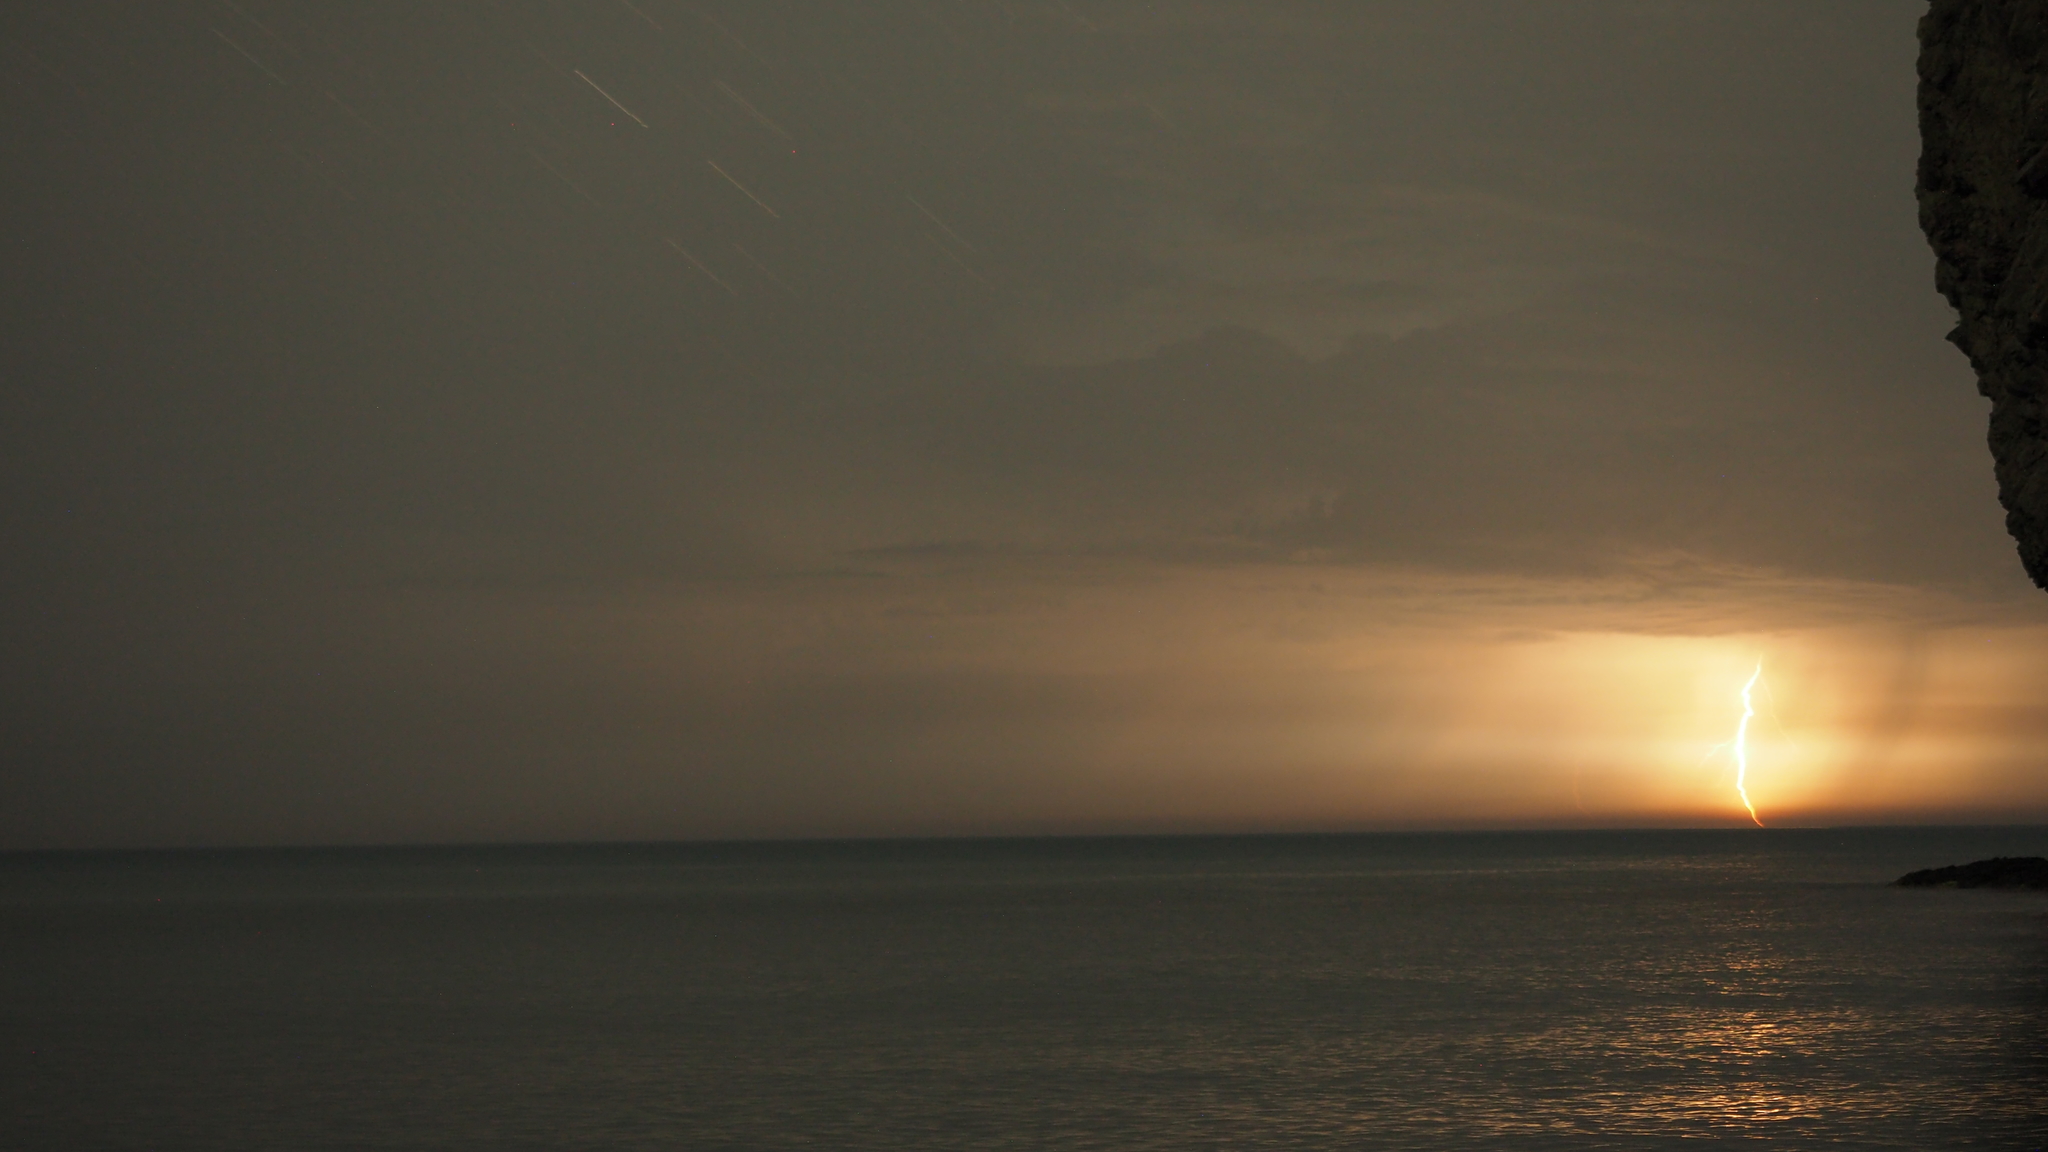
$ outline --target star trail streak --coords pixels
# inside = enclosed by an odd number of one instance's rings
[[[714,161],[707,161],[710,167],[735,188],[740,191],[761,208],[771,217],[780,218],[779,214],[763,200],[748,189],[722,167]]]
[[[694,255],[671,238],[665,241],[686,260],[728,293],[735,297],[739,296],[738,292]]]
[[[598,85],[580,70],[575,70],[574,74],[596,91],[620,111],[628,116],[644,128],[649,127],[647,123],[613,97],[605,89]]]

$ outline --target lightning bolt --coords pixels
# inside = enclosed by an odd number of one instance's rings
[[[1744,713],[1732,742],[1737,768],[1735,787],[1739,797],[1757,827],[1764,827],[1746,790],[1746,776],[1748,765],[1746,742],[1747,728],[1756,714],[1753,705],[1752,692],[1761,674],[1761,660],[1741,691]]]

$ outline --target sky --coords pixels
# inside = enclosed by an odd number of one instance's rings
[[[1747,824],[1731,741],[1759,663],[1744,783],[1766,825],[2048,819],[2048,599],[2027,584],[2001,526],[1978,396],[1914,217],[1916,0],[532,0],[491,4],[66,0],[0,13],[5,340],[1,341],[0,848],[192,845]]]

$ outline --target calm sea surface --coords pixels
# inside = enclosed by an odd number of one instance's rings
[[[2048,896],[1886,888],[1904,870],[2001,854],[2048,854],[2048,829],[1581,833],[0,855],[0,1146],[29,1149],[1078,1148],[1640,1149],[1768,1142],[1775,1148],[2034,1149],[2048,1138]]]

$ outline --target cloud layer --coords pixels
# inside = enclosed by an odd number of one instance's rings
[[[1781,775],[1758,792],[1796,819],[1896,819],[2044,809],[2026,643],[2043,623],[2000,529],[1968,366],[1952,351],[1912,211],[1914,3],[1022,3],[827,8],[779,3],[350,11],[278,0],[221,27],[213,9],[78,5],[8,17],[9,122],[34,125],[4,181],[11,275],[5,469],[4,702],[23,768],[0,785],[0,845],[1716,821],[1729,817],[1719,740],[1731,678],[1765,658],[1783,709]]]

